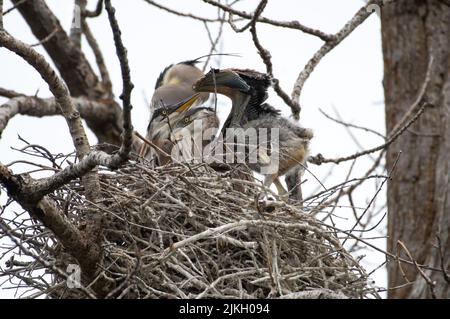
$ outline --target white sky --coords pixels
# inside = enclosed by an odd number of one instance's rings
[[[314,130],[315,136],[312,142],[312,154],[321,153],[326,157],[338,157],[351,154],[359,150],[343,128],[327,119],[319,112],[319,108],[332,115],[335,107],[344,120],[384,132],[384,110],[382,84],[383,70],[381,46],[380,22],[376,14],[372,16],[322,61],[305,85],[301,99],[301,124]],[[134,107],[132,115],[135,128],[144,134],[149,116],[143,95],[150,99],[156,79],[162,69],[169,64],[198,57],[209,52],[210,46],[204,25],[200,22],[175,16],[151,6],[140,0],[115,1],[115,5],[125,44],[128,50],[134,88],[132,101]],[[322,41],[298,31],[278,28],[260,24],[258,29],[261,43],[271,52],[275,76],[279,79],[284,90],[290,94],[298,74],[309,59],[321,45]],[[360,0],[271,0],[262,15],[278,20],[296,20],[305,25],[330,33],[338,31],[365,2]],[[56,154],[72,152],[73,146],[63,117],[55,117],[40,119],[17,115],[9,124],[0,140],[0,162],[5,164],[24,156],[10,149],[22,145],[17,138],[18,134],[30,142],[43,145]],[[38,74],[18,57],[4,49],[0,48],[0,87],[11,89],[28,94],[49,97],[48,88]],[[221,57],[221,67],[250,68],[265,72],[265,67],[252,43],[249,31],[237,34],[226,24],[220,47],[224,53],[239,53],[242,57]],[[120,96],[121,84],[120,71],[106,14],[98,18],[89,20],[91,28],[103,51],[113,82],[115,95]],[[217,10],[199,0],[165,0],[160,2],[169,7],[203,16],[216,16]],[[5,28],[15,36],[30,44],[37,42],[18,12],[13,12],[4,17]],[[70,26],[74,0],[47,0],[67,31]],[[375,184],[367,183],[355,193],[356,206],[365,206],[375,192]],[[328,188],[343,181],[348,171],[350,163],[339,164],[325,183]],[[376,146],[383,142],[380,138],[358,131],[354,133],[365,148]],[[367,256],[362,262],[369,271],[384,261],[383,255],[366,251]],[[369,159],[357,161],[352,177],[360,177],[371,164]],[[272,90],[268,102],[281,109],[289,116],[290,111]],[[320,178],[328,175],[331,165],[314,166],[310,165],[309,169]],[[386,286],[385,270],[381,269],[372,276],[378,286]],[[260,1],[245,0],[237,8],[251,12]],[[317,183],[311,176],[305,175],[308,180],[305,186],[306,192],[316,189]],[[93,56],[84,41],[85,52],[95,68]],[[225,117],[229,109],[228,100],[223,100],[227,107],[221,108],[221,115]],[[0,297],[13,297],[12,292],[0,290]],[[30,168],[16,165],[13,172],[18,173]],[[350,210],[341,209],[341,217],[350,217]],[[371,241],[384,249],[385,240]],[[5,204],[5,194],[0,194],[0,204]],[[10,0],[5,0],[4,9],[11,7]],[[343,220],[346,229],[352,226],[351,222]],[[90,133],[90,143],[95,145],[95,137]],[[216,24],[211,26],[214,37],[217,31]],[[378,202],[384,202],[384,191]],[[92,9],[96,2],[91,0],[89,4]],[[0,104],[6,100],[0,97]],[[39,47],[39,52],[46,53]]]

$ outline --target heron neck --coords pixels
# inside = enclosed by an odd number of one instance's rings
[[[245,110],[250,100],[250,95],[240,92],[236,92],[236,93],[229,97],[232,101],[232,108],[229,116],[227,120],[229,127],[239,127],[244,119]]]

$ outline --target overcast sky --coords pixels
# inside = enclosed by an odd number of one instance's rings
[[[321,153],[326,157],[338,157],[352,154],[359,149],[342,127],[328,120],[320,113],[319,108],[333,115],[336,108],[342,118],[349,122],[371,128],[384,134],[383,92],[382,88],[383,68],[381,45],[380,22],[377,15],[373,15],[340,45],[324,58],[305,85],[300,101],[302,106],[301,125],[314,129],[315,137],[311,144],[312,154]],[[151,98],[155,81],[162,69],[169,64],[198,57],[209,52],[210,44],[203,23],[172,15],[147,4],[142,0],[116,1],[115,5],[125,44],[128,49],[132,78],[135,85],[132,100],[134,108],[132,115],[135,128],[144,134],[149,116],[145,100]],[[306,63],[323,42],[299,31],[277,28],[260,24],[258,29],[261,43],[271,52],[275,75],[280,81],[282,87],[290,94],[296,78]],[[263,15],[278,20],[297,20],[303,24],[330,33],[336,33],[365,2],[361,0],[271,0]],[[30,142],[43,145],[56,154],[72,152],[73,147],[67,127],[62,116],[40,119],[17,115],[9,124],[0,140],[0,162],[6,164],[23,156],[10,149],[22,145],[18,138],[18,134]],[[0,87],[42,97],[50,97],[47,86],[36,72],[18,57],[0,47]],[[249,31],[237,34],[226,24],[219,50],[225,53],[239,53],[241,57],[221,57],[221,67],[250,68],[265,72],[265,67],[252,43]],[[120,71],[106,15],[102,14],[99,18],[89,20],[93,32],[102,48],[113,82],[115,95],[120,96],[121,84]],[[178,10],[203,16],[216,17],[218,11],[200,0],[166,0],[158,1]],[[18,12],[13,12],[4,17],[5,28],[16,37],[30,44],[37,42]],[[70,28],[74,0],[46,0],[60,20],[64,28]],[[327,188],[343,181],[348,171],[350,163],[339,164],[325,182]],[[356,205],[364,207],[375,192],[375,184],[367,183],[357,192]],[[362,263],[369,271],[384,261],[383,255],[370,252],[358,252],[367,256]],[[373,135],[354,132],[365,149],[378,145],[384,141]],[[372,163],[369,158],[356,163],[352,177],[361,176]],[[272,90],[268,102],[281,109],[287,117],[291,112]],[[310,170],[321,179],[329,174],[331,166],[310,166]],[[386,272],[382,269],[372,275],[378,286],[386,286]],[[259,1],[247,0],[236,7],[251,12]],[[306,194],[319,186],[311,176],[306,175]],[[341,208],[341,223],[348,229],[350,209]],[[230,109],[228,100],[221,98],[222,106],[219,111],[222,119]],[[90,61],[95,66],[93,56],[84,41],[83,45]],[[30,168],[16,165],[12,168],[17,174]],[[0,290],[0,297],[12,297],[12,292]],[[372,241],[384,249],[385,240]],[[5,194],[0,194],[0,205],[6,202]],[[11,6],[10,0],[4,0],[5,10]],[[216,25],[210,25],[214,37],[217,32]],[[90,144],[95,144],[96,138],[90,133]],[[213,59],[212,67],[218,67],[217,59]],[[92,9],[96,1],[91,0],[89,4]],[[382,193],[379,202],[385,201]],[[44,50],[38,46],[39,51],[45,54]],[[0,97],[0,104],[6,100]]]

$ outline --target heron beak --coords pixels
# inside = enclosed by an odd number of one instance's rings
[[[218,71],[213,69],[200,79],[194,84],[193,89],[198,92],[208,92],[212,93],[216,92],[216,91],[220,93],[223,89],[229,89],[236,90],[244,92],[250,92],[250,87],[239,75],[232,71],[228,70],[224,70]]]
[[[182,132],[176,132],[172,134],[172,140],[178,142],[182,140],[183,140],[183,136]]]
[[[181,101],[175,110],[175,112],[180,113],[182,113],[186,111],[197,101],[200,96],[199,92],[195,94],[182,102]]]

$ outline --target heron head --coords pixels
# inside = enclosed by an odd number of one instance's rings
[[[158,138],[161,139],[168,138],[170,134],[171,127],[175,126],[177,122],[183,118],[185,114],[196,102],[200,95],[198,92],[190,97],[173,105],[169,106],[164,106],[158,109],[154,112],[149,124],[148,131],[152,139]]]
[[[213,93],[215,92],[229,96],[230,96],[237,92],[246,93],[250,92],[251,88],[237,73],[229,69],[212,69],[201,78],[193,85],[193,89],[197,92],[206,92]]]

